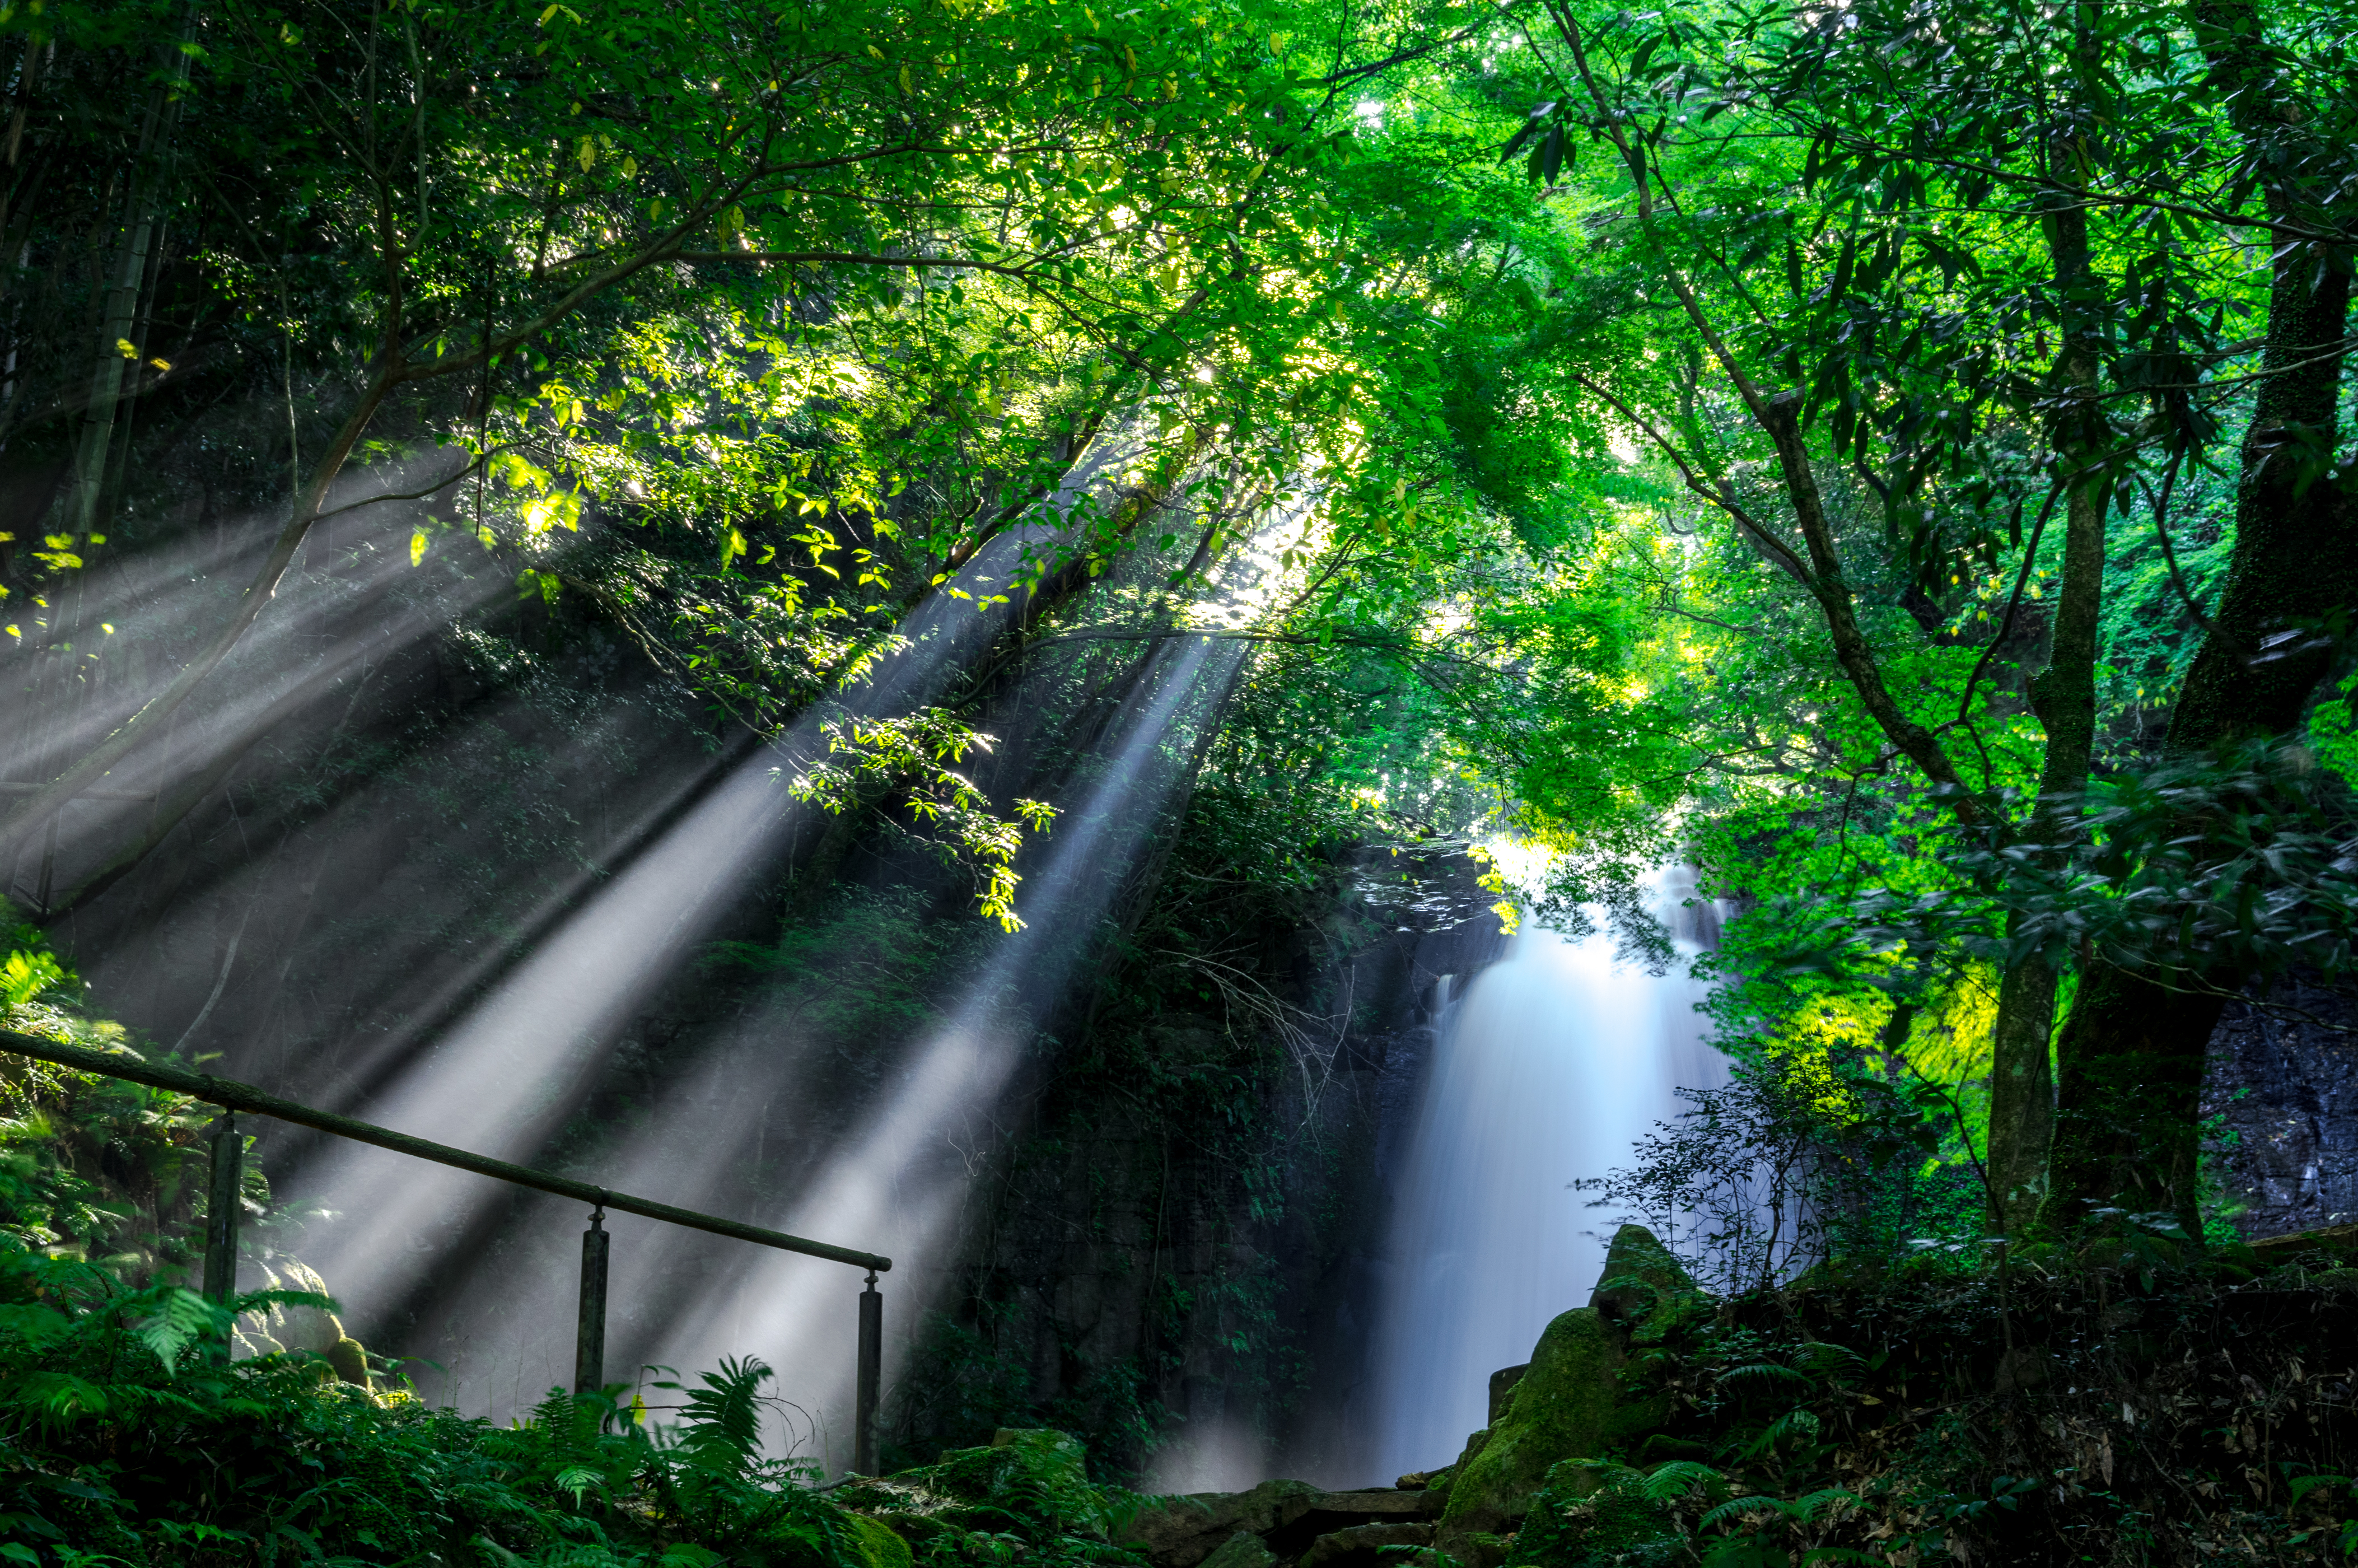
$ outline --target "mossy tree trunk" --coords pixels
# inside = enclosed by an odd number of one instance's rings
[[[2052,841],[2060,810],[2086,788],[2093,757],[2105,549],[2104,527],[2112,463],[2120,456],[2100,398],[2104,285],[2092,265],[2086,207],[2060,203],[2044,221],[2058,299],[2061,343],[2053,369],[2050,438],[2058,455],[2066,524],[2063,567],[2047,666],[2030,682],[2030,704],[2046,734],[2038,806],[2024,831],[2031,842]],[[2055,1103],[2050,1046],[2059,976],[2043,955],[2022,956],[2004,974],[1994,1027],[1987,1172],[1990,1224],[2002,1234],[2013,1234],[2034,1220],[2047,1191]],[[2087,118],[2075,114],[2050,142],[2056,163],[2091,157]],[[2092,22],[2083,5],[2076,35],[2082,76],[2093,77],[2097,67]]]
[[[2322,639],[2295,635],[2290,647],[2266,648],[2268,640],[2358,603],[2358,519],[2347,487],[2331,474],[2351,293],[2350,260],[2332,248],[2277,235],[2261,383],[2240,452],[2235,542],[2223,595],[2207,635],[2170,714],[2166,750],[2177,756],[2293,731],[2331,660]],[[2209,1041],[2223,1007],[2223,995],[2170,988],[2098,962],[2087,974],[2059,1042],[2059,1103],[2050,1221],[2070,1220],[2097,1203],[2173,1211],[2196,1235],[2200,1097]],[[2256,8],[2247,0],[2218,0],[2191,7],[2211,52],[2213,83],[2224,92],[2248,146],[2271,175],[2266,209],[2275,222],[2299,227],[2306,207],[2299,179],[2319,171],[2285,154],[2299,107],[2275,101]]]

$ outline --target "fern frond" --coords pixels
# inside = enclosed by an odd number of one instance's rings
[[[1713,1467],[1696,1461],[1675,1460],[1664,1463],[1647,1475],[1641,1486],[1642,1494],[1650,1500],[1663,1501],[1705,1487],[1725,1485],[1725,1477]]]
[[[1807,1375],[1792,1368],[1777,1363],[1760,1362],[1731,1368],[1718,1374],[1717,1380],[1723,1383],[1756,1379],[1778,1380],[1803,1383],[1812,1381]]]
[[[1866,1368],[1866,1358],[1857,1351],[1849,1346],[1831,1342],[1807,1341],[1795,1348],[1794,1357],[1809,1370],[1822,1374],[1831,1374]]]
[[[1698,1529],[1707,1529],[1731,1519],[1749,1519],[1770,1515],[1782,1519],[1794,1518],[1792,1507],[1781,1499],[1765,1495],[1751,1495],[1731,1499],[1707,1511],[1698,1521]]]
[[[168,1377],[177,1372],[180,1354],[189,1345],[227,1327],[227,1311],[194,1292],[172,1286],[157,1293],[154,1314],[134,1325],[134,1337],[156,1355]]]
[[[699,1374],[703,1388],[687,1390],[679,1448],[693,1464],[733,1475],[741,1474],[758,1454],[761,1433],[760,1386],[773,1375],[771,1368],[757,1357],[724,1358],[717,1370]]]

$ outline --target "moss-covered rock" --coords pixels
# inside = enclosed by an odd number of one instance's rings
[[[1503,1568],[1517,1555],[1517,1541],[1515,1534],[1477,1531],[1469,1536],[1460,1548],[1460,1555],[1455,1561],[1462,1563],[1465,1568]]]
[[[1434,1543],[1451,1556],[1466,1556],[1475,1534],[1500,1529],[1521,1515],[1552,1465],[1602,1452],[1613,1438],[1617,1376],[1625,1358],[1619,1336],[1592,1306],[1582,1306],[1551,1322],[1503,1413],[1477,1443],[1467,1443]]]
[[[1201,1568],[1276,1568],[1279,1559],[1267,1544],[1250,1530],[1238,1530],[1202,1562]]]
[[[1660,1344],[1685,1317],[1708,1307],[1708,1299],[1671,1253],[1644,1227],[1627,1223],[1617,1229],[1590,1303],[1605,1319],[1623,1328],[1634,1345]]]
[[[1432,1525],[1411,1521],[1377,1521],[1331,1531],[1316,1537],[1298,1561],[1294,1568],[1378,1568],[1386,1548],[1429,1546],[1434,1537]],[[1216,1563],[1208,1561],[1204,1568],[1216,1568]]]
[[[1142,1552],[1159,1568],[1196,1568],[1240,1530],[1259,1537],[1296,1520],[1311,1510],[1321,1494],[1318,1488],[1299,1481],[1271,1479],[1244,1493],[1206,1493],[1159,1498],[1140,1508],[1119,1534],[1119,1543]]]
[[[338,1339],[326,1353],[325,1359],[341,1380],[347,1384],[365,1390],[373,1387],[364,1346],[358,1341],[347,1336]]]
[[[891,1509],[864,1516],[892,1531],[914,1552],[925,1552],[936,1541],[946,1538],[954,1542],[963,1540],[968,1532],[941,1511],[927,1511],[921,1509]]]
[[[914,1568],[911,1545],[899,1534],[877,1519],[858,1515],[847,1515],[855,1534],[858,1552],[866,1568]]]
[[[1498,1530],[1523,1514],[1552,1468],[1566,1459],[1595,1456],[1660,1422],[1655,1411],[1624,1406],[1617,1375],[1627,1357],[1622,1336],[1593,1307],[1563,1313],[1547,1326],[1500,1419],[1459,1464],[1435,1542],[1448,1555],[1465,1557],[1474,1533]]]

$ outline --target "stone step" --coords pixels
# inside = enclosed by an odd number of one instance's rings
[[[1312,1501],[1313,1510],[1326,1513],[1362,1515],[1371,1519],[1415,1519],[1438,1510],[1444,1497],[1422,1490],[1383,1489],[1318,1493]]]
[[[1422,1521],[1380,1521],[1350,1527],[1318,1536],[1297,1562],[1296,1568],[1374,1568],[1380,1561],[1380,1549],[1389,1546],[1430,1546],[1434,1532],[1432,1524]]]
[[[1327,1492],[1297,1482],[1272,1481],[1239,1494],[1196,1494],[1156,1499],[1140,1511],[1122,1534],[1121,1542],[1141,1552],[1158,1568],[1196,1568],[1218,1552],[1235,1557],[1242,1547],[1230,1545],[1239,1532],[1260,1539],[1282,1560],[1303,1555],[1322,1537],[1358,1526],[1416,1526],[1438,1514],[1445,1499],[1444,1494],[1392,1488]],[[1223,1562],[1218,1568],[1250,1568],[1249,1563]]]

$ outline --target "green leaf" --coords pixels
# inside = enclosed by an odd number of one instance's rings
[[[157,1355],[168,1376],[174,1374],[181,1351],[215,1327],[216,1307],[200,1294],[176,1286],[162,1292],[156,1314],[133,1327],[135,1337]]]
[[[1543,146],[1542,178],[1552,184],[1566,162],[1566,144],[1563,126],[1560,124],[1551,128]]]

